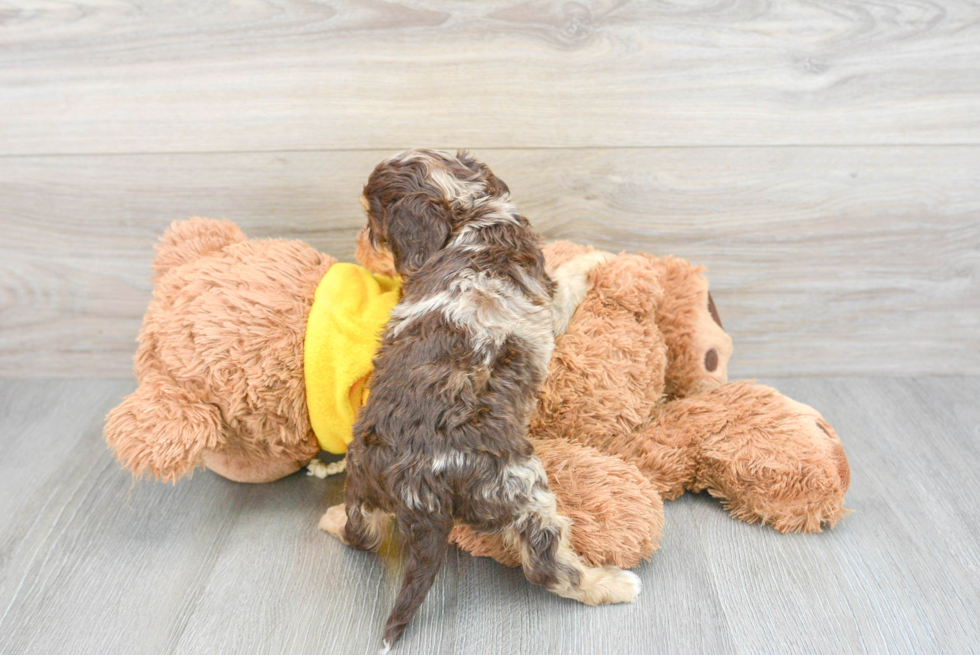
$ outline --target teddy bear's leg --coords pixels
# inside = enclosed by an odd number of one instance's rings
[[[143,377],[138,388],[108,414],[104,433],[106,440],[118,459],[137,477],[147,472],[164,481],[174,481],[189,472],[201,462],[201,455],[207,449],[217,448],[222,440],[222,426],[220,414],[214,405],[196,400],[187,390],[176,385],[163,375],[153,373]]]
[[[228,439],[226,444],[217,450],[203,452],[201,460],[206,468],[232,481],[248,483],[265,483],[275,481],[302,469],[316,456],[320,449],[314,437],[311,434],[305,442],[289,444],[286,448],[282,443],[275,448],[253,444],[246,448],[234,444],[235,440]]]
[[[535,453],[541,461],[556,499],[558,513],[571,519],[571,546],[590,567],[610,564],[623,568],[630,568],[649,558],[659,546],[664,519],[661,497],[646,478],[631,464],[588,447],[560,440],[533,440]],[[506,542],[500,535],[476,534],[465,526],[457,526],[450,538],[461,547],[476,556],[489,556],[509,566],[519,566],[522,560],[515,544]]]
[[[662,405],[651,417],[651,421],[634,435],[642,445],[624,454],[653,481],[661,480],[665,497],[674,497],[687,489],[697,492],[704,490],[719,498],[734,517],[747,521],[768,523],[781,532],[819,532],[823,526],[833,527],[847,512],[842,505],[851,479],[847,460],[838,436],[818,412],[767,387],[746,382],[731,382],[709,391]]]

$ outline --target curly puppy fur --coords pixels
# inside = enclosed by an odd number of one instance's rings
[[[384,331],[375,363],[370,397],[358,417],[349,451],[345,502],[346,524],[328,522],[327,528],[352,547],[375,551],[382,542],[388,516],[393,515],[406,552],[405,579],[383,633],[386,649],[396,641],[421,604],[445,558],[451,529],[459,521],[479,533],[498,535],[518,550],[527,579],[558,594],[590,604],[633,601],[639,590],[639,579],[616,567],[591,568],[584,564],[569,545],[569,520],[559,514],[544,469],[527,437],[528,421],[551,360],[555,328],[568,322],[554,303],[555,284],[547,274],[538,236],[510,201],[508,189],[488,168],[463,153],[456,156],[432,151],[409,151],[382,163],[374,170],[364,190],[368,217],[365,236],[376,251],[390,250],[396,272],[404,278],[403,296]]]

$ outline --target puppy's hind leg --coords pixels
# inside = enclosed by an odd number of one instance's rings
[[[523,507],[516,508],[516,520],[504,533],[505,539],[516,540],[522,560],[522,567],[528,580],[557,594],[586,604],[593,605],[634,602],[641,589],[640,579],[634,574],[614,566],[591,567],[585,564],[571,547],[569,533],[571,522],[568,518],[558,514],[554,497],[547,485],[545,474],[538,460],[534,458],[524,465],[532,467],[535,481]]]
[[[444,562],[449,544],[448,537],[453,525],[453,518],[430,514],[419,514],[399,513],[396,517],[396,522],[405,553],[405,572],[402,586],[385,626],[383,641],[384,653],[397,641],[425,598]]]
[[[377,551],[384,540],[391,517],[386,513],[376,509],[368,509],[365,505],[358,503],[331,506],[319,521],[319,528],[335,537],[343,543],[359,550],[372,551]]]
[[[372,551],[378,551],[387,533],[390,518],[389,514],[377,509],[369,509],[363,504],[355,505],[347,502],[346,507],[347,521],[344,536],[345,543],[359,550]]]

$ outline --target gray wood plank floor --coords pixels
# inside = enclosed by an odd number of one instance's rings
[[[817,535],[787,535],[734,521],[709,497],[689,495],[666,506],[667,522],[661,551],[637,570],[646,587],[636,605],[589,609],[527,585],[519,572],[455,551],[398,649],[399,653],[968,653],[980,650],[980,475],[980,377],[953,378],[793,378],[766,380],[791,396],[819,408],[839,431],[847,448],[853,480],[847,503],[856,512],[834,530]],[[101,440],[102,416],[134,385],[128,381],[0,381],[0,653],[373,653],[398,584],[399,556],[390,544],[381,557],[350,551],[315,530],[320,512],[341,499],[342,477],[323,481],[299,474],[269,485],[238,485],[203,471],[175,486],[132,480],[110,458]]]

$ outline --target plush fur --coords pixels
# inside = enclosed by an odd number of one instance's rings
[[[669,501],[688,491],[709,491],[736,519],[766,523],[783,532],[819,532],[825,526],[833,527],[848,511],[842,507],[851,476],[840,438],[818,412],[763,385],[725,380],[732,340],[724,332],[701,268],[679,259],[623,254],[593,270],[591,290],[575,315],[566,334],[558,339],[532,432],[545,442],[582,445],[631,463]],[[474,535],[461,527],[454,536],[463,549],[513,564],[515,556],[502,541]],[[558,242],[545,247],[546,258],[551,266],[592,250],[588,247]],[[617,548],[614,538],[600,538],[587,544],[590,552],[607,553]],[[592,486],[566,486],[577,497],[603,493]],[[615,486],[607,498],[612,504],[621,487]],[[711,371],[709,351],[717,353]]]
[[[687,490],[711,492],[738,519],[771,525],[781,531],[816,532],[839,521],[850,476],[841,441],[817,412],[759,384],[724,381],[730,342],[712,313],[704,271],[678,259],[619,254],[591,269],[589,289],[556,346],[529,433],[561,513],[571,519],[571,545],[587,563],[632,567],[653,554],[659,545],[663,522],[661,495],[672,499]],[[147,311],[134,364],[140,387],[109,415],[104,435],[127,469],[172,481],[201,465],[235,481],[266,482],[290,474],[314,458],[317,449],[306,412],[302,370],[304,329],[316,284],[334,260],[296,241],[248,240],[231,223],[196,219],[174,223],[161,241],[156,261],[154,298]],[[451,537],[465,549],[517,565],[519,553],[507,544],[457,528]],[[543,248],[549,272],[590,251],[588,247],[559,242]],[[391,258],[366,259],[358,248],[361,263],[380,272],[393,272]],[[712,347],[719,353],[714,373],[702,365]]]
[[[147,474],[172,482],[201,464],[234,481],[269,482],[301,469],[319,450],[307,413],[303,373],[303,350],[306,320],[317,284],[335,260],[295,240],[248,241],[234,223],[195,218],[172,224],[160,241],[154,266],[154,297],[145,314],[134,365],[139,388],[108,415],[104,435],[119,459],[136,475]]]
[[[233,223],[196,218],[173,223],[161,239],[154,268],[156,285],[140,334],[134,369],[140,386],[107,416],[104,437],[122,464],[136,476],[147,474],[165,481],[176,481],[200,465],[236,482],[269,482],[299,470],[319,451],[306,412],[302,370],[303,335],[316,284],[335,260],[295,241],[247,240]],[[555,494],[560,513],[572,519],[571,545],[590,565],[611,564],[630,568],[652,555],[658,547],[663,524],[662,502],[656,489],[632,464],[570,442],[554,441],[532,431],[531,436]],[[618,330],[620,317],[612,317],[606,329]],[[380,260],[379,270],[393,266],[390,258]],[[252,426],[271,425],[269,432]]]

